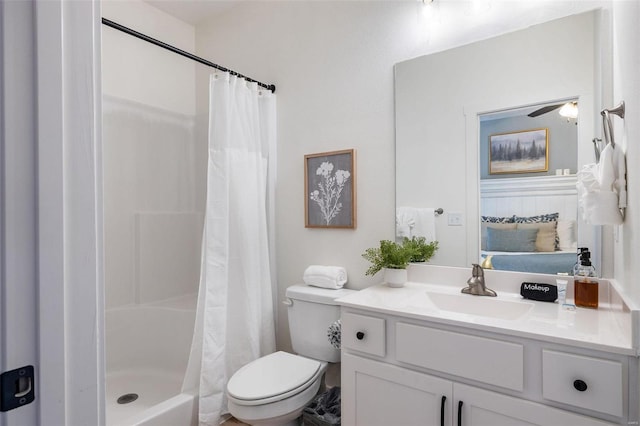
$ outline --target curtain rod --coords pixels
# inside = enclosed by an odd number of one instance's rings
[[[275,85],[273,84],[269,85],[250,78],[200,57],[163,42],[127,27],[105,18],[102,18],[102,24],[118,30],[153,44],[190,59],[200,63],[224,72],[227,72],[238,77],[243,78],[247,81],[257,83],[259,86],[271,91],[271,92],[275,92]]]

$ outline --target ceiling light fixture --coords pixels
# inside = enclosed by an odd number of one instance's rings
[[[568,102],[563,105],[559,111],[559,114],[564,117],[568,119],[572,119],[570,118],[576,119],[578,116],[578,109],[577,102]]]

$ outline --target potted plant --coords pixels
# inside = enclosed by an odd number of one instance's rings
[[[365,273],[367,275],[374,275],[381,270],[385,269],[385,282],[391,287],[402,287],[407,279],[407,273],[406,269],[413,256],[418,256],[418,252],[415,247],[411,247],[399,244],[388,240],[381,240],[379,247],[366,249],[362,256],[372,264]]]
[[[404,236],[403,242],[403,246],[414,253],[409,262],[427,262],[435,253],[438,248],[438,241],[433,241],[427,244],[425,237],[415,237],[415,236],[410,239]]]

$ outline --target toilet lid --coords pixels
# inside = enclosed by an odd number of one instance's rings
[[[321,362],[280,351],[258,359],[244,366],[233,375],[229,381],[227,387],[228,393],[235,398],[245,400],[253,400],[269,398],[288,392],[301,386],[310,381],[316,374],[321,366]]]

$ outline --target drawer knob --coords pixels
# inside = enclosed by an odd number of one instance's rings
[[[574,388],[579,391],[582,392],[586,391],[588,387],[586,383],[582,380],[578,379],[573,382]]]
[[[363,339],[365,335],[365,333],[361,331],[358,331],[356,334],[356,338],[359,340],[363,340]]]

